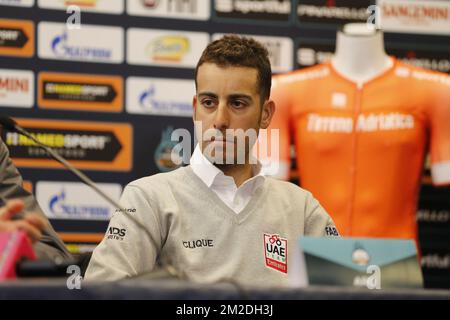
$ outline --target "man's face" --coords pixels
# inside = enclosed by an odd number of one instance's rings
[[[273,102],[269,101],[262,102],[258,82],[258,69],[246,67],[221,67],[212,63],[204,63],[199,67],[197,75],[197,94],[194,98],[194,114],[193,118],[196,123],[201,123],[201,131],[197,128],[197,138],[204,155],[217,164],[233,164],[230,162],[241,164],[242,158],[237,156],[244,154],[246,162],[260,128],[268,128],[274,109]],[[246,139],[242,133],[246,133]],[[222,159],[222,163],[216,161]],[[202,137],[198,136],[202,132]]]

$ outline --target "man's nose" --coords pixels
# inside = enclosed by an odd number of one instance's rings
[[[230,120],[228,107],[225,103],[221,103],[216,110],[216,112],[214,122],[214,128],[219,130],[223,130],[229,128],[230,123],[229,122]]]

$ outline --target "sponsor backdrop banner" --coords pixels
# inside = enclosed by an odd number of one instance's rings
[[[38,107],[45,108],[72,110],[115,112],[121,112],[123,105],[123,79],[119,76],[105,76],[89,74],[70,74],[58,73],[40,72],[38,79]]]
[[[34,22],[25,20],[0,19],[0,56],[31,57],[34,53],[34,48],[35,44],[34,37]]]
[[[178,168],[169,155],[177,141],[171,141],[171,133],[179,127],[193,132],[191,104],[195,89],[193,79],[196,62],[205,46],[227,32],[253,36],[265,44],[269,51],[274,73],[287,72],[326,61],[334,53],[336,32],[344,23],[363,22],[373,18],[385,30],[385,42],[388,53],[415,65],[450,74],[450,1],[364,0],[38,0],[0,0],[0,112],[13,117],[41,141],[51,146],[94,179],[114,198],[118,199],[124,184],[141,177]],[[2,132],[1,136],[9,147],[13,159],[27,182],[27,188],[32,189],[55,228],[75,251],[89,250],[104,234],[112,208],[47,156],[29,140],[13,133]],[[429,276],[428,286],[450,285],[449,247],[450,188],[435,188],[430,185],[429,170],[426,168],[418,210],[424,273]],[[292,181],[299,181],[293,172]]]
[[[93,1],[89,0],[80,1],[54,0],[38,0],[38,7],[48,9],[61,10],[66,11],[68,5],[78,5],[82,6],[83,11],[90,12],[98,12],[104,14],[119,14],[123,13],[124,9],[124,0],[97,0]]]
[[[18,124],[28,131],[41,142],[52,148],[78,168],[85,169],[107,171],[130,171],[132,167],[132,127],[126,123],[117,123],[78,121],[38,120],[16,118]],[[11,155],[18,167],[47,168],[62,168],[61,164],[48,157],[45,151],[40,148],[32,141],[26,137],[14,132],[2,131],[2,138],[9,150]]]
[[[56,219],[93,220],[109,220],[115,212],[115,208],[96,193],[91,192],[90,188],[82,183],[74,182],[39,181],[36,187],[36,197],[42,208],[50,219]],[[113,198],[119,198],[122,189],[120,184],[108,184],[100,183],[98,185],[101,190]]]
[[[34,73],[29,70],[0,69],[0,106],[7,107],[28,108],[32,108],[34,104]]]

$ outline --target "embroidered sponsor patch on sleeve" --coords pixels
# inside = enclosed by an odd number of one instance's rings
[[[336,228],[334,227],[329,227],[329,226],[325,228],[326,235],[329,236],[339,236],[339,234]]]

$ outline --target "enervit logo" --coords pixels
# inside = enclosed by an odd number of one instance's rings
[[[193,81],[189,80],[150,78],[129,77],[126,82],[127,92],[127,101],[126,106],[127,112],[135,114],[146,114],[172,116],[192,117],[192,100],[195,93],[195,89]]]
[[[34,55],[34,23],[31,21],[22,20],[18,20],[0,19],[0,55],[16,56],[21,57],[30,57]]]
[[[384,31],[391,32],[419,33],[440,34],[450,34],[450,2],[446,1],[416,1],[394,0],[378,0],[377,3],[380,9],[381,17],[381,27]]]
[[[387,52],[395,56],[404,62],[420,67],[437,71],[450,73],[450,51],[445,52],[436,48],[427,50],[421,49],[404,49],[390,48],[388,45]]]
[[[293,70],[293,43],[292,39],[284,37],[272,37],[249,35],[243,35],[241,36],[251,37],[260,42],[266,47],[269,53],[269,58],[271,63],[272,71],[276,73],[288,72]],[[213,40],[216,40],[222,37],[225,34],[213,34]]]
[[[167,18],[176,18],[198,20],[209,20],[210,16],[210,1],[198,0],[127,0],[127,10],[129,15],[158,17]]]
[[[123,56],[124,52],[124,34],[123,29],[119,27],[99,26],[87,25],[83,24],[82,29],[68,29],[64,23],[41,22],[38,27],[39,40],[38,51],[39,57],[48,59],[80,61],[102,63],[114,63],[119,64],[123,62],[124,58]]]
[[[105,76],[86,74],[75,74],[53,73],[41,72],[38,78],[38,103],[40,108],[65,109],[90,111],[119,112],[122,110],[123,93],[123,81],[121,77],[117,76]]]
[[[69,5],[75,5],[79,7],[82,11],[91,12],[98,12],[108,14],[122,14],[124,11],[124,0],[38,0],[39,7],[47,9],[66,10]]]
[[[33,134],[36,139],[52,148],[62,156],[69,160],[75,166],[82,169],[117,171],[130,171],[132,164],[132,147],[133,143],[132,128],[129,124],[123,123],[89,122],[46,120],[16,119],[19,124]],[[43,168],[64,168],[60,164],[48,157],[46,153],[27,138],[16,133],[8,132],[2,132],[2,138],[8,147],[12,158],[17,166]]]
[[[300,40],[299,45],[297,49],[297,63],[300,68],[312,66],[316,64],[324,63],[331,58],[334,53],[334,46],[332,43],[326,44],[320,44],[311,42],[307,40],[306,41]]]
[[[34,0],[0,0],[0,5],[14,6],[25,7],[30,7],[34,6]]]
[[[209,37],[208,33],[161,30],[157,30],[130,28],[127,32],[127,61],[129,64],[142,65],[155,65],[179,67],[194,68],[202,52],[209,42]]]
[[[299,0],[297,10],[297,14],[298,18],[301,23],[305,22],[318,23],[322,24],[326,23],[331,24],[343,24],[351,22],[366,22],[369,17],[367,9],[371,4],[371,0]]]
[[[114,207],[87,186],[81,183],[73,182],[39,181],[36,186],[36,197],[42,208],[48,217],[52,219],[65,219],[88,220],[102,220],[106,221],[110,219],[115,211]],[[122,189],[119,184],[114,184],[98,183],[98,187],[113,199],[119,199]]]
[[[34,74],[32,71],[22,70],[0,69],[0,106],[30,108],[34,105]]]
[[[214,7],[216,16],[221,18],[236,19],[250,19],[270,21],[288,21],[291,13],[292,5],[291,0],[261,0],[257,1],[251,0],[214,0],[215,7]]]

